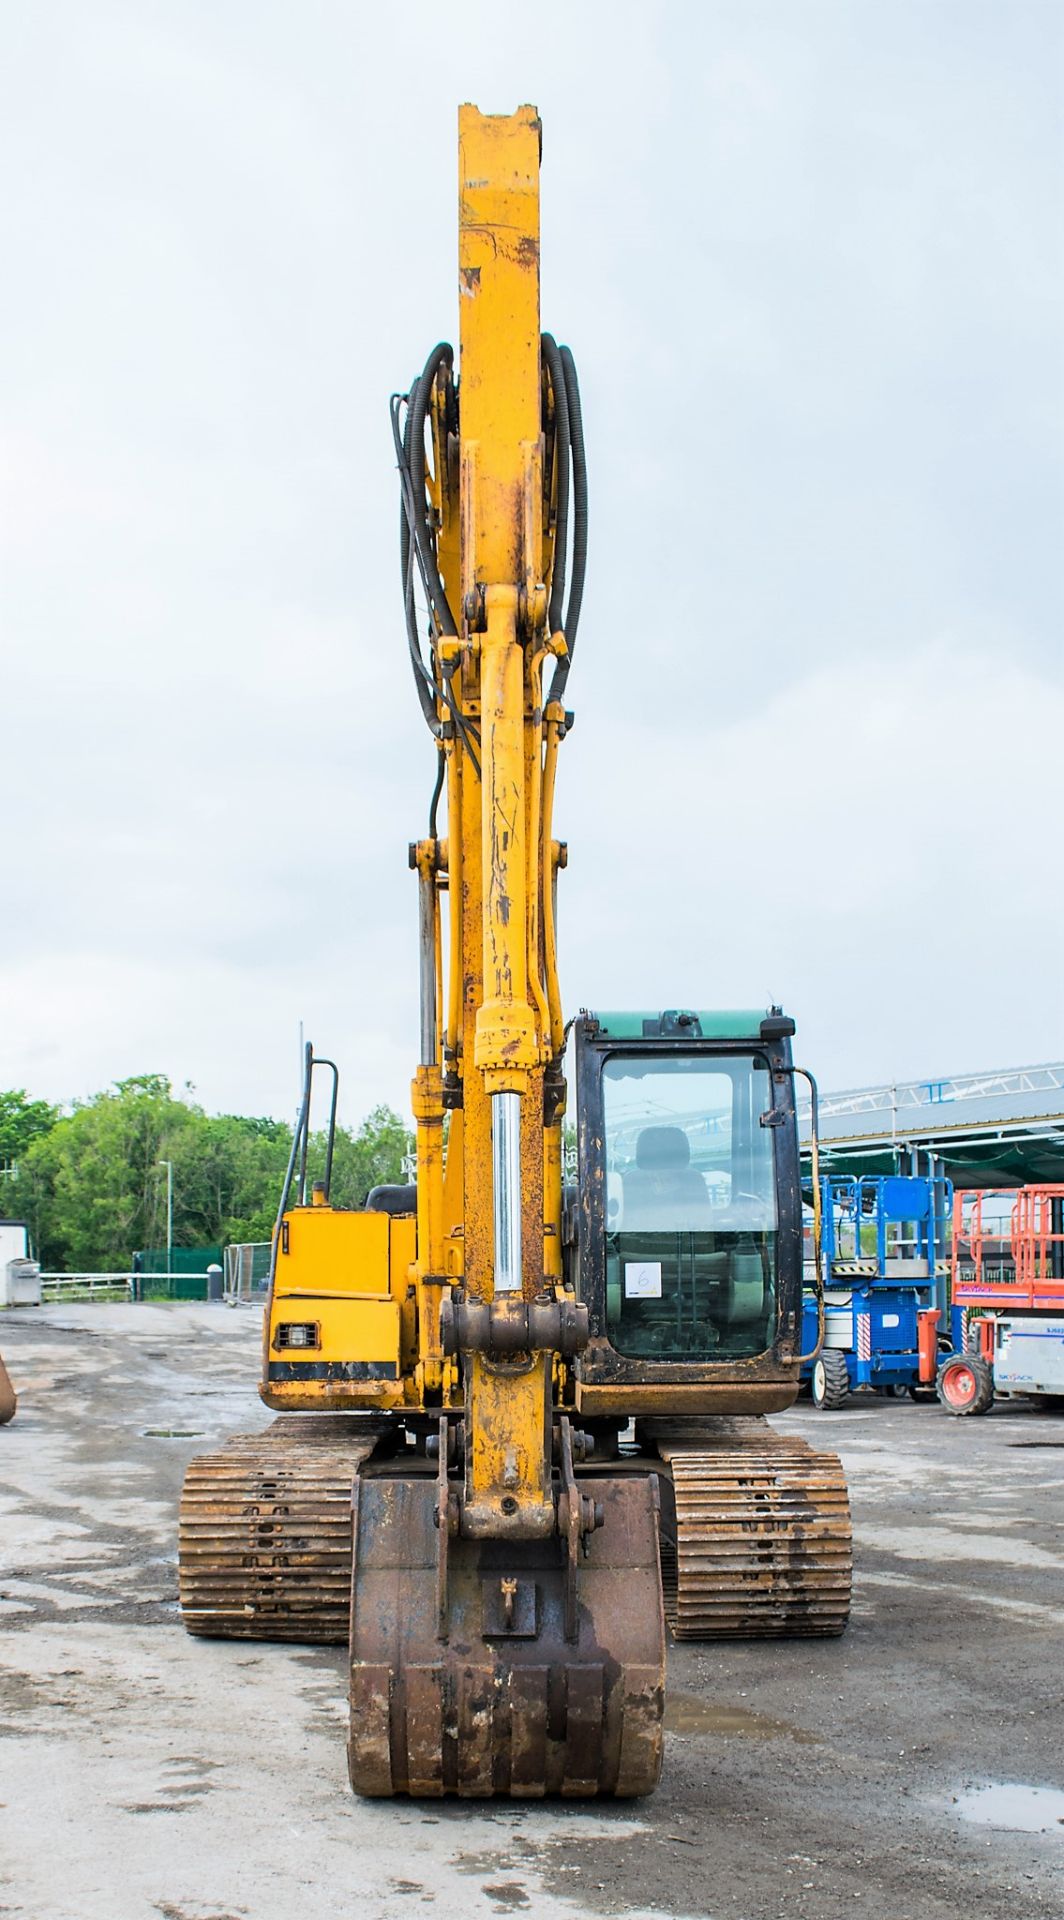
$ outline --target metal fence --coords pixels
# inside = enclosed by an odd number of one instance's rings
[[[187,1247],[173,1246],[155,1246],[136,1251],[132,1256],[136,1268],[143,1271],[145,1275],[160,1276],[164,1274],[171,1276],[185,1275],[200,1278],[212,1264],[222,1265],[224,1248],[218,1242]]]
[[[269,1277],[271,1242],[256,1243],[234,1243],[225,1248],[225,1296],[227,1300],[248,1300],[265,1293]]]
[[[132,1274],[128,1272],[94,1273],[74,1273],[51,1271],[40,1275],[42,1301],[87,1300],[109,1301],[164,1300],[207,1300],[209,1281],[207,1272],[197,1273],[167,1271]]]
[[[127,1274],[108,1273],[80,1274],[61,1272],[42,1272],[40,1276],[42,1301],[93,1299],[104,1300],[128,1300],[132,1298],[132,1277]]]
[[[198,1250],[202,1264],[191,1270],[185,1260],[175,1260],[173,1267],[154,1265],[143,1271],[97,1272],[42,1272],[40,1276],[43,1302],[86,1300],[109,1301],[207,1301],[209,1294],[208,1263],[202,1261],[202,1250]],[[264,1296],[268,1284],[271,1246],[270,1242],[232,1244],[217,1252],[224,1257],[224,1296],[229,1301],[248,1301]]]

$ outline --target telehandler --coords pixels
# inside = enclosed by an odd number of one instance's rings
[[[400,553],[408,652],[437,761],[427,834],[409,849],[420,901],[420,1052],[413,1084],[417,1183],[375,1190],[360,1212],[329,1204],[338,1071],[307,1048],[304,1096],[274,1238],[260,1393],[280,1419],[190,1464],[180,1510],[180,1595],[191,1633],[350,1643],[350,1781],[364,1795],[644,1795],[656,1786],[662,1759],[666,1616],[677,1636],[839,1634],[848,1619],[851,1556],[847,1492],[837,1457],[771,1431],[764,1418],[795,1400],[802,1353],[802,1210],[790,1019],[780,1012],[674,1009],[563,1015],[557,967],[556,888],[567,855],[552,826],[557,755],[573,724],[565,699],[582,604],[587,546],[587,482],[580,398],[572,354],[539,329],[539,120],[533,107],[494,117],[464,105],[459,111],[459,374],[450,345],[439,344],[391,413],[402,494]],[[308,1183],[311,1094],[317,1069],[329,1076],[331,1119],[323,1179]],[[563,1144],[567,1052],[576,1089],[575,1166]],[[419,633],[418,598],[428,607],[427,650]]]

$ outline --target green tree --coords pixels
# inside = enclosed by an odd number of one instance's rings
[[[59,1118],[48,1108],[53,1124],[30,1140],[19,1166],[18,1213],[28,1221],[41,1262],[49,1269],[121,1271],[137,1248],[161,1247],[166,1242],[166,1160],[173,1166],[173,1245],[180,1247],[270,1239],[291,1146],[291,1127],[268,1117],[208,1115],[191,1100],[176,1098],[165,1075],[140,1075],[117,1083]],[[374,1184],[399,1181],[414,1138],[395,1112],[381,1105],[354,1131],[337,1128],[331,1198],[336,1206],[360,1207]],[[326,1136],[316,1132],[309,1146],[308,1179],[319,1178],[324,1168]]]
[[[0,1091],[0,1168],[18,1164],[34,1140],[50,1130],[58,1117],[58,1109],[42,1100],[29,1100],[25,1089]]]
[[[24,1177],[24,1161],[33,1142],[47,1134],[58,1118],[58,1109],[43,1100],[30,1100],[24,1088],[0,1091],[0,1215],[26,1219],[32,1195]]]
[[[69,1267],[79,1270],[114,1270],[126,1265],[135,1247],[162,1243],[166,1234],[166,1180],[159,1161],[176,1156],[183,1133],[205,1119],[200,1110],[174,1097],[167,1077],[151,1074],[132,1077],[78,1105],[31,1145],[23,1163],[26,1210],[41,1260],[46,1267]],[[175,1243],[180,1243],[175,1206]]]
[[[414,1136],[394,1110],[386,1105],[377,1105],[354,1132],[338,1126],[336,1134],[330,1200],[335,1207],[361,1208],[373,1186],[401,1182],[404,1178],[404,1159],[413,1152]],[[308,1182],[321,1177],[324,1170],[326,1134],[319,1133],[312,1136],[308,1158]]]
[[[209,1244],[270,1238],[290,1148],[291,1130],[286,1124],[268,1119],[233,1115],[196,1116],[196,1125],[181,1132],[174,1144],[175,1244]]]

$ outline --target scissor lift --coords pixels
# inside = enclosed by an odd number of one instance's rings
[[[825,1329],[822,1347],[802,1370],[817,1409],[840,1408],[854,1389],[867,1387],[882,1393],[909,1391],[915,1397],[934,1388],[938,1363],[939,1325],[945,1326],[949,1269],[946,1247],[952,1188],[946,1177],[867,1176],[825,1176],[821,1183],[823,1231],[822,1254],[825,1297]],[[807,1295],[804,1308],[803,1350],[817,1348],[817,1303]]]
[[[942,1404],[954,1415],[973,1415],[987,1411],[997,1395],[1028,1397],[1045,1406],[1064,1407],[1064,1182],[1009,1189],[962,1189],[954,1195],[951,1274],[951,1331],[954,1347],[938,1367],[937,1390]]]

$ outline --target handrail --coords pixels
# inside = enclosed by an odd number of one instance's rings
[[[304,1051],[304,1072],[302,1096],[273,1232],[269,1273],[269,1286],[272,1294],[278,1247],[298,1161],[299,1169],[299,1206],[306,1205],[306,1185],[313,1075],[316,1067],[327,1067],[333,1075],[323,1186],[325,1202],[329,1201],[336,1130],[339,1074],[337,1064],[326,1056],[315,1056],[312,1043],[307,1041]]]
[[[826,1330],[825,1299],[822,1252],[822,1204],[819,1147],[819,1097],[817,1083],[811,1072],[803,1067],[794,1066],[790,1072],[805,1079],[810,1089],[811,1161],[813,1196],[813,1225],[814,1277],[813,1292],[817,1307],[817,1340],[813,1349],[797,1356],[797,1364],[801,1366],[817,1356],[822,1348]],[[804,1273],[802,1295],[804,1301]]]

